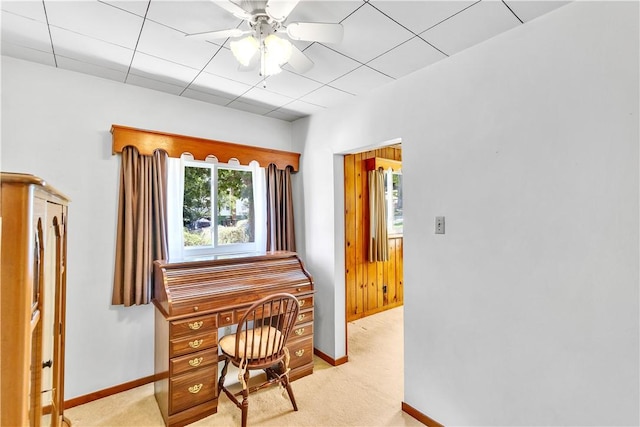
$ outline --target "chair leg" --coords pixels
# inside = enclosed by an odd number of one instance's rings
[[[294,409],[294,411],[298,411],[298,409],[294,394],[291,385],[288,380],[288,379],[285,375],[282,379],[283,384],[285,387],[288,394],[290,400]]]
[[[247,427],[248,408],[249,402],[248,403],[249,389],[249,380],[250,374],[248,370],[244,374],[244,378],[246,386],[242,391],[243,401],[242,399],[241,408],[242,413],[241,420],[241,427]]]
[[[218,383],[218,396],[220,396],[221,392],[224,387],[224,383],[227,372],[229,362],[229,358],[225,358],[225,360],[221,373]]]

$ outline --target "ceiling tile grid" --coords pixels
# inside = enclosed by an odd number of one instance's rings
[[[342,41],[334,44],[293,40],[293,44],[314,64],[306,73],[299,73],[289,64],[284,64],[282,72],[264,80],[257,69],[241,68],[229,49],[230,39],[211,39],[186,36],[190,34],[238,28],[246,31],[248,24],[219,5],[223,0],[1,0],[1,25],[2,55],[96,76],[192,99],[288,121],[294,120],[352,100],[356,97],[432,64],[565,5],[570,1],[537,0],[300,0],[283,25],[296,22],[340,23],[345,31]],[[243,2],[234,0],[235,5],[251,4],[264,7],[264,1]]]

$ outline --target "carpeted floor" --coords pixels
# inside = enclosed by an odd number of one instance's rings
[[[423,424],[400,410],[403,396],[403,308],[399,307],[348,324],[348,345],[349,363],[334,367],[316,357],[313,374],[292,383],[299,411],[293,411],[290,402],[280,387],[272,387],[250,395],[248,425],[253,426],[419,426]],[[65,416],[71,420],[72,427],[103,426],[163,427],[164,423],[153,394],[153,383],[66,410]],[[240,424],[240,410],[233,405],[225,395],[219,398],[218,413],[189,425],[194,427],[215,426],[233,427]],[[236,377],[231,370],[227,376],[227,382]]]

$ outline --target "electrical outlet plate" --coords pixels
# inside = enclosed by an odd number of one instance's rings
[[[445,234],[445,217],[443,216],[439,216],[435,217],[435,234]]]

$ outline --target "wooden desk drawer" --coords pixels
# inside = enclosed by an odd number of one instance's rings
[[[216,315],[211,316],[207,316],[195,317],[182,320],[170,321],[170,338],[198,333],[202,333],[217,330],[217,324]]]
[[[312,310],[307,310],[303,311],[301,310],[298,315],[296,322],[296,325],[299,324],[310,322],[314,321],[313,320],[314,311]]]
[[[309,363],[313,363],[313,342],[311,338],[308,338],[303,340],[291,342],[287,344],[290,354],[290,368],[293,369],[304,365]]]
[[[306,323],[304,324],[296,324],[294,328],[289,337],[289,342],[292,342],[304,337],[313,336],[313,323]]]
[[[238,321],[234,318],[234,311],[226,311],[228,312],[223,312],[219,314],[220,318],[219,323],[220,327],[232,325],[233,323]]]
[[[178,376],[170,379],[170,403],[169,412],[173,414],[184,410],[202,403],[216,398],[217,392],[217,364],[212,366],[200,369],[192,373]]]
[[[300,306],[301,311],[309,307],[313,307],[313,297],[314,296],[310,295],[308,296],[300,297],[298,298]]]
[[[170,375],[172,376],[195,370],[207,366],[218,363],[217,347],[206,350],[189,354],[180,357],[176,357],[170,360]]]
[[[180,338],[172,339],[170,341],[170,357],[173,357],[190,353],[213,347],[217,347],[217,331],[211,331],[207,333],[194,334]]]

